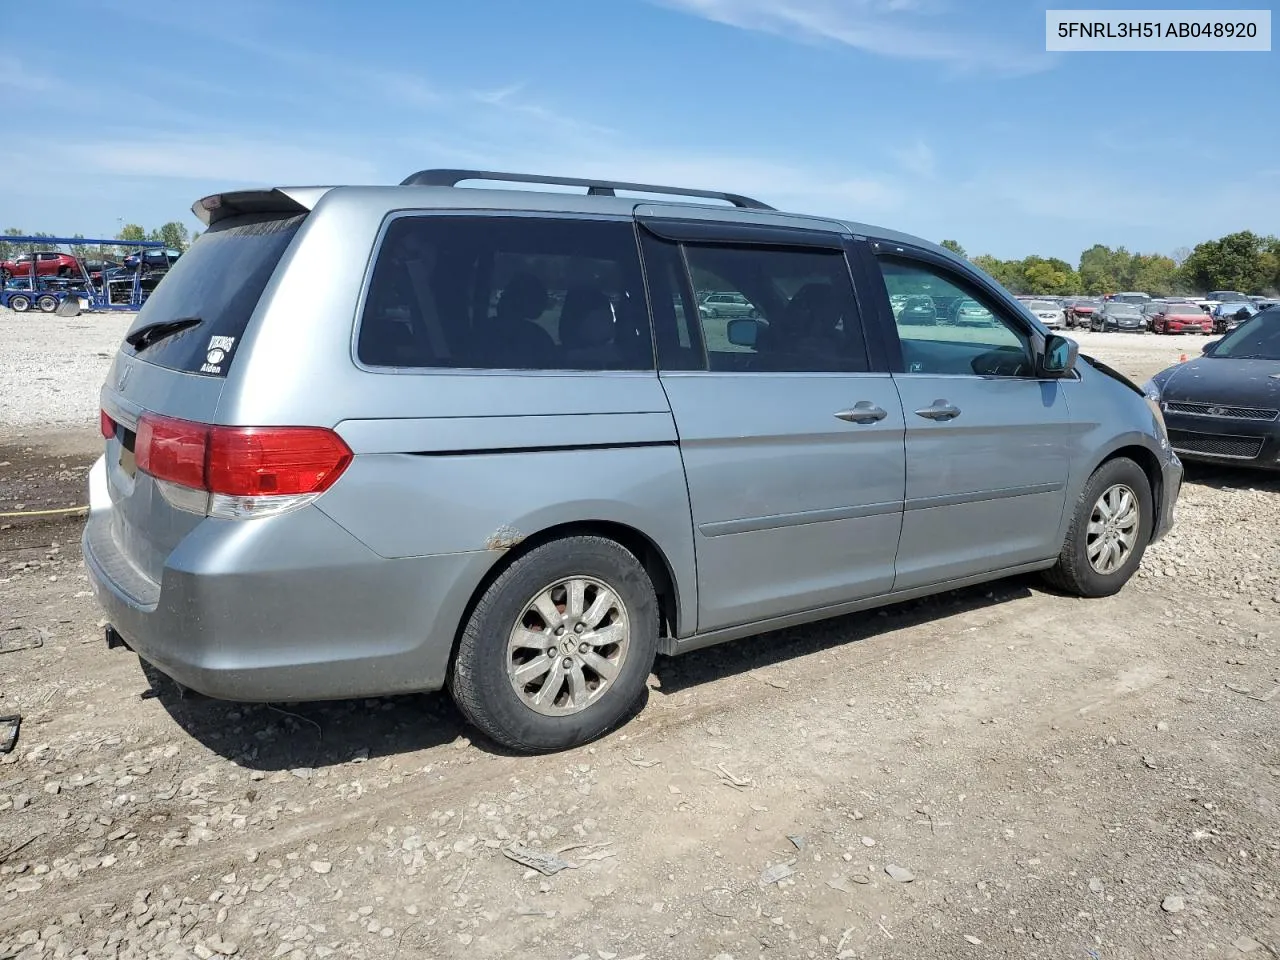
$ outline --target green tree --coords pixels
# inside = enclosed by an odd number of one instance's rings
[[[949,239],[944,239],[940,244],[943,248],[947,249],[961,257],[967,257],[966,252],[962,245],[957,241]]]
[[[134,242],[145,241],[147,238],[147,233],[143,227],[137,224],[130,223],[124,225],[120,231],[116,234],[116,239],[121,241]]]
[[[1275,278],[1266,276],[1269,264],[1262,254],[1271,252],[1269,238],[1264,239],[1249,231],[1242,231],[1197,245],[1182,266],[1182,279],[1195,290],[1231,289],[1250,294],[1268,285]]]
[[[157,230],[151,231],[150,239],[161,241],[169,248],[176,249],[184,253],[190,242],[187,228],[179,222],[172,221],[164,224]]]

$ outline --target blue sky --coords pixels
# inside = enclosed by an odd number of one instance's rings
[[[1164,253],[1244,227],[1268,234],[1280,230],[1280,62],[1276,53],[1045,53],[1044,2],[951,0],[393,0],[217,0],[212,3],[61,0],[54,6],[5,0],[4,34],[25,40],[0,46],[0,91],[9,121],[0,148],[0,225],[58,233],[113,234],[120,219],[152,226],[173,218],[195,226],[188,206],[203,194],[250,184],[395,183],[417,168],[455,166],[607,177],[742,191],[783,208],[860,219],[1007,258],[1035,252],[1074,260],[1093,241]]]

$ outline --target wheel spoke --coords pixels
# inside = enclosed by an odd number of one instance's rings
[[[565,620],[582,620],[585,606],[585,594],[587,583],[580,579],[572,579],[566,585],[567,597],[566,601]]]
[[[575,664],[567,671],[572,705],[576,708],[581,708],[587,704],[590,694],[581,664]]]
[[[547,707],[553,705],[565,682],[565,671],[561,658],[556,658],[553,662],[553,667],[543,684],[533,699],[533,703],[538,706]]]
[[[521,688],[549,671],[557,663],[555,659],[545,656],[538,656],[521,665],[513,671],[512,676],[513,682]]]
[[[616,604],[616,598],[612,592],[604,587],[599,587],[590,607],[583,614],[581,618],[587,625],[588,629],[594,629],[609,613]]]
[[[1099,536],[1104,532],[1104,525],[1102,522],[1095,520],[1091,520],[1087,528],[1087,535],[1091,538]]]
[[[1113,540],[1108,542],[1106,557],[1104,564],[1107,571],[1114,569],[1118,565],[1120,550],[1119,545]]]
[[[520,627],[513,632],[510,646],[512,650],[530,649],[535,650],[546,650],[554,646],[556,642],[554,634],[549,629],[541,631]]]
[[[1108,501],[1108,496],[1106,494],[1098,500],[1095,508],[1096,512],[1100,515],[1102,520],[1109,520],[1112,515],[1112,511]]]
[[[626,639],[626,629],[621,623],[614,623],[597,630],[589,631],[583,634],[581,639],[595,647],[603,647],[618,644]]]
[[[587,653],[582,655],[582,659],[585,665],[590,667],[605,680],[611,681],[616,678],[618,671],[618,665],[591,650]]]
[[[1106,544],[1106,540],[1102,537],[1098,538],[1088,543],[1087,548],[1087,553],[1091,561],[1096,564],[1101,562],[1100,556]]]
[[[552,599],[550,590],[545,590],[533,602],[532,606],[543,620],[546,627],[550,629],[562,623],[564,616],[560,612]]]
[[[1132,550],[1137,538],[1136,531],[1131,527],[1122,529],[1118,532],[1119,541],[1123,547],[1125,554]]]

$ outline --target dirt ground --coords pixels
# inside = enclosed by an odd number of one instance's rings
[[[1215,958],[1280,956],[1280,477],[1191,468],[1173,534],[1150,551],[1139,576],[1117,598],[1073,600],[1021,578],[658,661],[645,704],[626,726],[587,748],[535,759],[504,754],[471,734],[444,695],[256,707],[180,696],[170,683],[150,684],[132,653],[106,650],[79,554],[79,516],[0,519],[0,714],[23,714],[17,749],[0,757],[0,960],[64,957],[415,958],[546,958],[550,960],[937,957]],[[90,427],[0,434],[0,513],[78,505],[97,440]],[[1142,380],[1200,340],[1090,337],[1084,348]],[[570,864],[547,877],[503,856],[513,838]]]

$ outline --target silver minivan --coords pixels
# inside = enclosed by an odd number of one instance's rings
[[[991,278],[938,245],[867,225],[786,213],[737,194],[520,174],[427,170],[397,186],[259,189],[208,196],[192,208],[209,228],[160,283],[125,337],[101,393],[105,454],[93,468],[83,555],[116,641],[183,685],[218,698],[291,702],[449,688],[466,717],[496,742],[524,751],[556,750],[592,739],[620,722],[641,696],[655,657],[1015,574],[1044,570],[1055,588],[1092,598],[1117,592],[1136,570],[1147,544],[1169,530],[1182,475],[1157,406],[1129,381],[1050,332]],[[980,304],[993,318],[982,326],[901,322],[893,307],[927,297],[943,317],[959,302]],[[699,309],[713,291],[751,304],[731,317]]]

